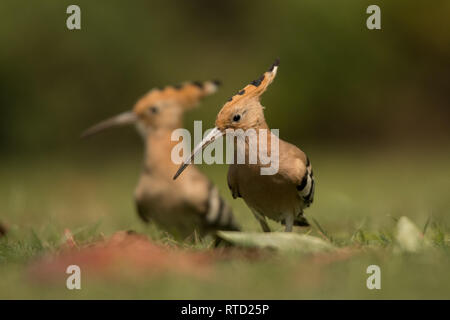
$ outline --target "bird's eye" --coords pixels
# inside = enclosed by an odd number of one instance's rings
[[[233,116],[233,120],[234,122],[238,122],[241,118],[241,115],[237,114]]]
[[[149,113],[154,114],[158,113],[159,110],[158,109],[156,106],[153,106],[149,108],[148,111]]]

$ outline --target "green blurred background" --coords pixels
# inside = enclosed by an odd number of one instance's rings
[[[28,155],[69,152],[79,145],[78,136],[81,131],[98,120],[130,108],[139,97],[152,87],[192,80],[220,78],[224,85],[216,96],[207,99],[202,107],[188,115],[186,123],[188,129],[195,118],[211,125],[217,112],[229,96],[257,77],[279,56],[281,61],[278,77],[262,99],[269,125],[280,130],[282,137],[306,147],[320,144],[346,147],[406,143],[415,145],[447,143],[450,135],[450,42],[450,1],[438,0],[431,4],[425,1],[254,1],[135,1],[128,3],[121,1],[96,2],[80,0],[82,31],[69,31],[66,27],[66,8],[72,1],[31,2],[20,0],[1,1],[0,42],[0,143],[2,157],[10,155]],[[131,131],[124,130],[101,138],[101,142],[83,146],[96,152],[100,144],[105,153],[113,155],[116,148],[138,151],[140,140],[131,137]],[[366,6],[377,3],[382,7],[382,31],[366,29]]]

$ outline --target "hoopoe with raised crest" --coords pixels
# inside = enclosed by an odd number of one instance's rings
[[[171,151],[178,142],[170,140],[173,130],[181,127],[184,112],[197,106],[202,98],[216,92],[219,85],[219,81],[189,82],[179,86],[168,86],[162,89],[153,89],[137,101],[132,111],[123,113],[102,122],[90,128],[83,133],[81,137],[86,137],[110,127],[131,124],[135,124],[145,141],[145,156],[144,167],[135,191],[135,202],[139,216],[146,222],[152,221],[173,235],[184,238],[192,236],[195,230],[201,236],[220,230],[239,230],[232,211],[220,196],[217,188],[193,165],[181,181],[173,181],[172,176],[178,165],[171,160]]]
[[[277,152],[278,164],[278,171],[272,175],[261,175],[261,168],[268,167],[258,158],[255,164],[246,163],[242,164],[235,163],[230,165],[227,179],[233,198],[242,198],[251,210],[261,225],[264,232],[271,232],[265,217],[285,224],[285,232],[291,232],[294,226],[310,226],[303,214],[303,210],[312,204],[314,196],[315,182],[312,167],[309,159],[301,149],[280,139],[274,134],[266,133],[268,152]],[[244,132],[251,129],[255,130],[258,141],[262,138],[260,129],[269,130],[264,116],[263,107],[260,102],[260,97],[275,78],[279,64],[278,58],[273,65],[258,79],[252,82],[228,100],[219,112],[215,122],[215,127],[194,150],[189,158],[185,160],[175,175],[174,180],[188,167],[196,153],[200,152],[213,141],[226,134],[229,129]],[[278,139],[278,150],[271,150],[272,143],[271,139]],[[244,140],[246,144],[244,149],[246,158],[249,158],[249,150],[248,141]]]

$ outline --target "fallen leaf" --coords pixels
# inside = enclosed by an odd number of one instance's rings
[[[309,253],[334,250],[336,248],[330,243],[320,238],[308,235],[302,234],[282,232],[260,233],[251,233],[231,231],[219,231],[218,236],[227,241],[240,246],[246,247],[267,248],[276,249],[282,251],[293,251],[305,253]]]
[[[66,270],[69,265],[78,265],[84,274],[95,277],[115,277],[123,275],[151,275],[169,272],[181,274],[187,274],[202,277],[207,276],[210,271],[209,267],[212,257],[207,253],[156,244],[152,242],[145,236],[121,232],[117,232],[112,237],[81,248],[63,246],[60,252],[47,255],[31,264],[29,271],[33,279],[44,281],[59,280],[63,277],[67,277]]]
[[[398,220],[396,238],[399,250],[401,251],[410,252],[417,252],[424,248],[424,247],[429,246],[429,242],[424,237],[424,236],[419,229],[411,220],[404,216],[403,216]]]

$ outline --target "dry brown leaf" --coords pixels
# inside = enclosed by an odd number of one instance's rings
[[[148,240],[146,236],[132,234],[122,231],[116,233],[107,240],[98,242],[82,248],[72,247],[63,247],[59,253],[49,255],[33,263],[30,267],[30,273],[34,279],[45,280],[60,279],[60,277],[67,277],[66,270],[68,266],[73,265],[79,266],[83,274],[91,276],[102,277],[143,274],[148,275],[170,272],[181,274],[187,274],[202,277],[209,275],[212,256],[204,252],[199,252],[156,244]],[[68,236],[71,231],[64,232],[70,244],[74,240]]]

